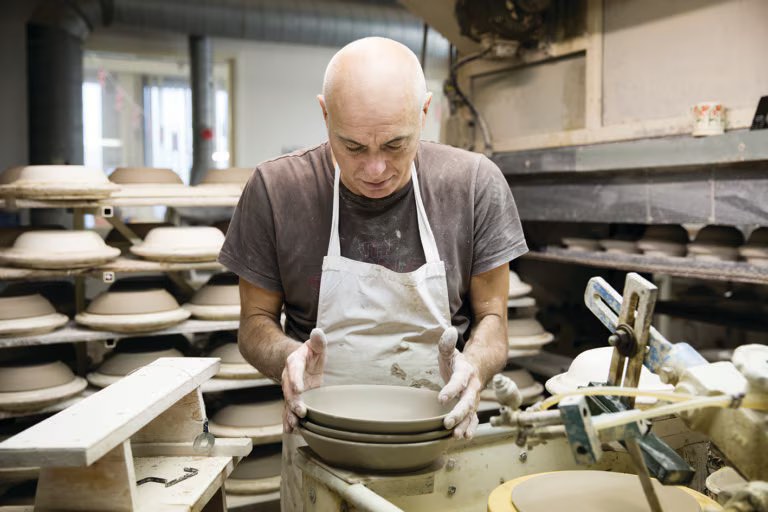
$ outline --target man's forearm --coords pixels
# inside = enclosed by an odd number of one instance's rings
[[[493,376],[503,370],[507,363],[508,346],[506,336],[506,320],[494,314],[483,317],[475,326],[470,340],[466,344],[463,352],[465,356],[477,369],[481,381],[485,386]]]
[[[284,334],[279,324],[270,316],[263,314],[255,314],[248,316],[241,316],[238,338],[239,349],[245,359],[261,373],[275,381],[280,382],[286,359],[288,355],[300,347],[301,343],[294,340]]]

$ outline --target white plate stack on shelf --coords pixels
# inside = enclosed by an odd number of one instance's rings
[[[183,353],[177,348],[180,344],[178,340],[184,340],[179,336],[159,336],[157,337],[150,337],[121,340],[116,347],[95,370],[89,372],[86,378],[91,385],[100,388],[106,387],[120,380],[129,374],[149,364],[162,357],[184,357]]]
[[[57,312],[51,303],[39,293],[31,294],[0,297],[0,337],[17,336],[27,336],[45,334],[63,326],[68,322],[68,317]]]
[[[234,403],[225,406],[214,414],[209,422],[209,430],[214,436],[225,437],[250,437],[255,446],[265,444],[280,442],[282,438],[282,419],[284,403],[282,399],[275,400],[264,400],[256,402]]]
[[[119,186],[119,190],[112,195],[116,198],[139,198],[162,197],[182,197],[192,195],[189,187],[185,186],[180,176],[171,169],[165,168],[119,167],[109,176],[109,180]]]
[[[683,257],[686,253],[686,246],[689,240],[688,233],[681,225],[667,224],[661,224],[659,225],[651,225],[647,227],[643,236],[637,243],[637,247],[647,256],[660,257]]]
[[[228,495],[245,496],[253,496],[276,492],[280,489],[282,457],[280,443],[275,445],[255,446],[250,455],[239,462],[225,483],[225,490]]]
[[[562,239],[562,243],[569,251],[586,252],[593,252],[600,251],[600,242],[596,239],[580,237],[564,237]]]
[[[620,239],[616,238],[609,239],[603,239],[599,240],[599,245],[606,253],[613,254],[638,254],[641,252],[637,245],[637,241]]]
[[[181,308],[175,298],[166,289],[156,288],[143,289],[121,288],[119,281],[107,291],[95,298],[88,306],[85,311],[76,315],[75,319],[77,323],[93,329],[123,333],[134,333],[154,331],[173,326],[189,318],[190,314],[187,310]]]
[[[533,290],[530,284],[523,282],[517,273],[510,270],[509,275],[508,301],[507,305],[508,309],[514,309],[515,316],[531,316],[535,314],[536,310],[536,302],[534,298],[527,295]]]
[[[750,235],[747,243],[741,246],[738,250],[739,255],[749,263],[760,266],[768,266],[768,228],[762,227],[753,231]]]
[[[203,320],[238,320],[240,316],[240,301],[238,279],[236,274],[226,272],[212,276],[204,286],[195,292],[192,297],[183,307],[191,313],[193,317]]]
[[[0,196],[24,199],[51,200],[95,200],[107,198],[119,188],[109,181],[101,170],[74,165],[38,165],[11,168],[5,171],[0,177]]]
[[[208,353],[206,357],[217,357],[221,359],[219,373],[210,381],[214,382],[220,379],[224,380],[247,379],[259,379],[264,377],[259,371],[248,363],[242,355],[236,342],[227,342],[215,348]]]
[[[12,362],[0,363],[0,410],[4,411],[25,412],[35,411],[66,400],[82,392],[87,386],[86,380],[75,375],[67,365],[60,361],[48,361],[44,362]]]
[[[613,351],[613,347],[602,347],[583,351],[574,359],[567,372],[552,377],[545,384],[546,390],[554,395],[582,387],[588,386],[590,382],[605,382],[608,376]],[[649,391],[672,391],[674,386],[662,383],[658,375],[652,373],[643,366],[641,370],[641,374],[638,389]],[[646,408],[656,403],[658,399],[650,397],[638,397],[635,404],[639,408]]]
[[[709,225],[703,228],[698,232],[694,241],[687,245],[688,256],[694,259],[704,261],[736,261],[739,256],[739,248],[744,242],[743,234],[737,229],[731,226]]]
[[[84,268],[100,265],[116,259],[120,254],[120,250],[106,245],[103,239],[96,232],[81,230],[35,230],[22,232],[16,239],[11,247],[0,249],[0,262],[9,264],[16,267],[40,269],[55,269]]]
[[[163,222],[138,222],[136,223],[129,223],[125,225],[139,240],[143,240],[152,229],[159,227],[168,227],[173,225]],[[105,238],[105,243],[111,247],[119,248],[124,253],[128,252],[132,244],[131,241],[115,228],[111,229]]]
[[[524,357],[538,354],[544,345],[551,343],[554,339],[554,335],[546,331],[540,323],[534,318],[512,318],[508,320],[508,358]]]
[[[158,227],[150,230],[141,244],[131,246],[130,251],[139,257],[150,260],[164,262],[211,262],[216,260],[224,242],[224,234],[217,228],[205,226],[185,226],[183,227]]]

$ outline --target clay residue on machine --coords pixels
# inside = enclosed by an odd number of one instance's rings
[[[394,363],[391,367],[391,375],[398,378],[402,380],[406,380],[407,376],[407,375],[403,369],[396,363]]]

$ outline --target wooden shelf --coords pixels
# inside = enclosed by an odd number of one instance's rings
[[[239,200],[239,196],[231,195],[215,195],[207,194],[198,196],[162,197],[141,197],[133,198],[125,197],[109,198],[101,200],[44,200],[22,199],[14,200],[0,199],[0,209],[18,209],[27,208],[34,209],[57,208],[75,208],[94,209],[106,206],[120,207],[135,206],[202,207],[235,207]]]
[[[78,326],[73,322],[58,330],[46,334],[33,336],[0,338],[0,348],[6,347],[44,345],[62,343],[100,341],[114,340],[133,337],[156,336],[170,334],[188,334],[235,330],[239,328],[239,320],[225,321],[207,321],[190,319],[170,328],[144,333],[118,333],[107,331],[97,331]]]
[[[529,259],[583,265],[592,267],[649,273],[656,273],[682,277],[721,281],[728,281],[761,284],[768,284],[768,267],[762,267],[743,262],[732,262],[726,261],[718,262],[702,261],[689,258],[678,258],[672,257],[666,258],[627,254],[617,254],[602,252],[585,252],[575,251],[559,248],[548,247],[541,251],[531,251],[522,257]]]
[[[111,262],[99,266],[74,269],[32,269],[12,267],[0,267],[0,280],[43,279],[53,277],[79,276],[86,275],[97,277],[101,277],[104,272],[112,272],[119,274],[153,272],[174,272],[196,270],[226,270],[224,266],[215,261],[191,263],[175,263],[151,261],[122,256]]]

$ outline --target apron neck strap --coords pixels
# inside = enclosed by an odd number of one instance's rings
[[[435,239],[429,223],[424,205],[422,200],[418,177],[414,162],[411,165],[411,177],[413,184],[413,189],[416,205],[419,233],[419,235],[425,257],[426,263],[435,263],[440,261]],[[340,252],[339,223],[339,215],[340,173],[338,164],[335,165],[333,198],[332,221],[330,237],[327,256],[341,256]]]

